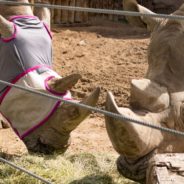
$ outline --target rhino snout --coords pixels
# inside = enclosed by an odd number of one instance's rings
[[[44,153],[46,154],[51,153],[54,151],[65,152],[66,150],[69,146],[71,141],[70,138],[70,134],[90,113],[90,111],[81,107],[70,104],[67,104],[63,103],[44,125],[41,126],[35,130],[29,135],[23,139],[27,147],[30,151]],[[100,88],[96,88],[90,95],[79,103],[91,106],[95,106],[98,100],[98,99],[100,92]]]

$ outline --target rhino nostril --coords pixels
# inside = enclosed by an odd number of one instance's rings
[[[50,146],[51,145],[45,144],[43,143],[40,138],[37,140],[37,143],[35,147],[34,145],[34,148],[29,149],[30,151],[46,154],[51,154],[55,151],[54,147]]]

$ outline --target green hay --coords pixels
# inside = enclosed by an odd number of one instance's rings
[[[29,155],[11,159],[11,161],[20,166],[25,168],[46,179],[47,179],[56,184],[134,184],[136,183],[126,179],[119,175],[116,169],[115,160],[116,160],[116,156],[108,154],[95,154],[85,153],[73,154],[68,153],[61,155],[55,154],[51,156]],[[0,163],[0,184],[42,184],[37,180],[36,180],[28,175],[16,170],[5,164]]]

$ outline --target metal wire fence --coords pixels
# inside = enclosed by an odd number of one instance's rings
[[[91,111],[103,114],[107,116],[121,120],[121,122],[128,123],[133,123],[151,128],[165,132],[170,133],[174,135],[180,136],[184,136],[184,132],[179,131],[171,129],[164,127],[153,125],[154,124],[148,122],[144,122],[137,120],[121,115],[110,112],[94,107],[89,106],[84,104],[78,103],[71,101],[67,101],[59,97],[44,93],[31,89],[26,88],[0,80],[0,83],[9,86],[17,88],[28,92],[33,93],[36,95],[40,95],[57,100],[59,100],[63,102],[64,103],[72,104],[72,105],[81,107]],[[21,5],[28,6],[41,7],[45,7],[51,9],[56,9],[74,11],[86,12],[90,13],[109,14],[114,15],[135,16],[147,16],[152,17],[169,19],[176,20],[184,20],[184,16],[178,15],[155,14],[151,14],[135,12],[127,11],[114,10],[87,8],[68,6],[53,5],[45,4],[38,4],[26,3],[11,1],[2,1],[4,0],[0,1],[0,5],[17,5],[15,6]],[[26,173],[35,178],[47,184],[51,184],[51,182],[26,170],[26,169],[19,167],[12,163],[0,157],[0,161],[5,163],[21,171]]]
[[[16,164],[13,163],[1,157],[0,158],[0,162],[2,162],[9,165],[10,166],[20,171],[25,173],[34,178],[42,182],[42,183],[49,184],[53,184],[51,182],[33,173],[27,170],[26,169],[16,165]]]
[[[55,9],[66,10],[73,11],[86,12],[90,13],[107,14],[116,15],[133,16],[144,16],[151,17],[162,18],[176,20],[184,20],[184,16],[180,15],[174,15],[160,14],[150,13],[152,14],[136,12],[131,11],[115,10],[106,9],[88,8],[80,7],[70,6],[52,5],[48,4],[36,3],[27,3],[11,1],[2,1],[4,0],[0,1],[0,5],[22,5],[27,6],[40,7],[38,8],[45,7],[51,9]]]
[[[98,108],[90,106],[80,103],[75,102],[71,100],[64,100],[63,98],[49,94],[34,90],[35,89],[26,88],[15,84],[11,84],[11,83],[0,80],[0,83],[5,85],[9,86],[25,91],[32,93],[36,95],[39,95],[56,100],[59,100],[64,103],[69,104],[83,108],[93,112],[95,112],[111,117],[116,119],[121,120],[122,123],[132,123],[140,125],[151,128],[165,132],[175,135],[180,136],[184,136],[184,132],[183,132],[176,130],[160,126],[154,125],[150,122],[145,122],[137,120],[132,118],[126,117],[126,116],[114,113]]]

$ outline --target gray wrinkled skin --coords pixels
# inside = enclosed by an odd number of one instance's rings
[[[106,103],[106,110],[120,114],[141,121],[154,124],[154,125],[166,127],[182,131],[184,130],[184,80],[184,30],[184,21],[178,20],[169,20],[150,17],[127,17],[128,22],[135,26],[144,27],[151,31],[151,37],[148,49],[148,70],[145,78],[137,80],[132,80],[131,87],[130,108],[118,107],[111,92],[108,93]],[[162,132],[161,131],[134,124],[130,122],[117,120],[117,119],[106,117],[106,126],[108,134],[115,150],[132,165],[140,161],[153,150],[163,153],[171,152],[184,153],[184,141],[182,137],[176,136]],[[137,11],[143,13],[154,13],[149,10],[137,4],[136,0],[124,0],[123,2],[125,10],[132,11]],[[173,13],[173,15],[184,15],[184,3],[178,10]],[[140,177],[138,173],[131,178],[136,180]],[[137,172],[130,167],[128,167],[132,169],[127,176]],[[146,167],[142,176],[146,177]],[[144,163],[142,163],[142,167],[144,167]],[[121,173],[126,173],[122,171]]]

